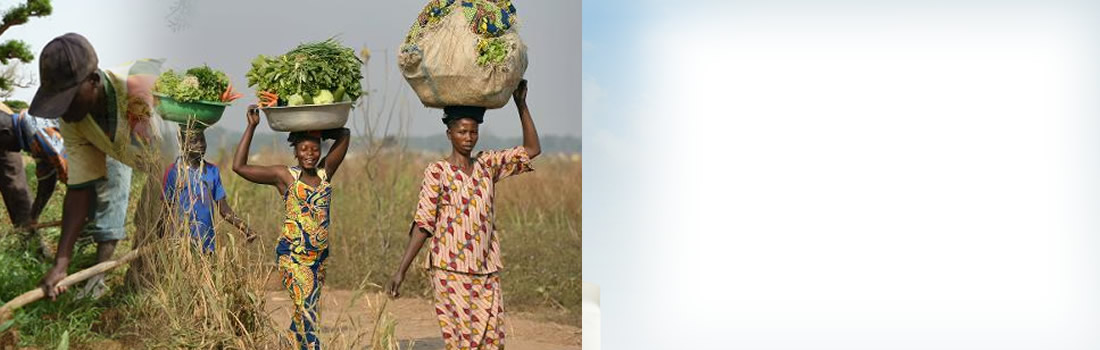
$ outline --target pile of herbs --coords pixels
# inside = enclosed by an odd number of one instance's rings
[[[177,101],[185,103],[199,101],[222,102],[222,95],[227,89],[230,83],[228,76],[224,73],[213,69],[206,65],[189,69],[181,75],[170,69],[163,72],[155,82],[154,91],[167,96]]]
[[[272,57],[260,55],[252,61],[252,67],[247,74],[249,87],[255,87],[261,99],[264,92],[273,93],[278,96],[278,106],[291,106],[315,104],[326,104],[345,101],[355,101],[362,93],[361,81],[363,77],[361,71],[362,61],[351,48],[344,46],[337,40],[331,38],[325,41],[306,43],[302,44],[283,55]]]

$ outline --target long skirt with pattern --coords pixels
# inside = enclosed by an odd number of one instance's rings
[[[480,349],[487,350],[504,348],[504,312],[499,277],[496,273],[485,275],[475,275],[460,273],[433,268],[430,274],[435,293],[435,311],[438,318],[446,350]]]
[[[289,340],[303,350],[312,350],[321,348],[316,332],[319,324],[319,318],[318,303],[325,277],[325,271],[324,262],[328,255],[328,250],[313,251],[307,250],[302,253],[295,253],[286,240],[281,240],[276,250],[278,267],[281,274],[284,287],[286,288],[295,307],[288,335]]]

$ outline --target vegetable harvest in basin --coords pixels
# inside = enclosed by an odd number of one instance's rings
[[[200,123],[199,127],[212,125],[219,120],[226,106],[243,95],[235,92],[226,74],[205,65],[188,69],[182,75],[171,69],[165,71],[159,75],[155,83],[153,92],[156,98],[156,105],[158,113],[166,120],[183,124]]]
[[[331,38],[325,41],[305,43],[282,55],[272,57],[260,55],[252,61],[252,67],[247,74],[249,86],[257,89],[257,95],[264,107],[285,106],[320,105],[357,100],[362,93],[361,81],[363,77],[361,72],[362,62],[353,49],[344,46],[336,40]]]

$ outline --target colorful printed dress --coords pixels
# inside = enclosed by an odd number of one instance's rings
[[[446,349],[502,349],[504,342],[504,312],[498,271],[503,267],[500,256],[499,239],[495,232],[493,202],[495,183],[507,177],[531,171],[530,159],[524,147],[517,147],[507,150],[482,152],[478,154],[471,175],[466,174],[445,160],[438,161],[428,166],[425,172],[417,209],[414,215],[414,224],[431,234],[428,258],[425,262],[434,290],[435,308]]]
[[[298,167],[290,167],[289,170],[295,180],[289,187],[284,196],[286,214],[281,236],[276,249],[278,266],[286,287],[295,306],[289,336],[292,343],[296,342],[301,349],[320,349],[320,342],[316,335],[319,318],[318,305],[321,288],[325,278],[325,269],[323,264],[328,255],[328,232],[331,189],[326,173],[323,169],[318,169],[317,174],[322,181],[315,187],[300,181],[302,170]]]

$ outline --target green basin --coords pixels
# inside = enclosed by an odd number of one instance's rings
[[[214,102],[201,101],[182,103],[162,94],[153,94],[156,98],[156,109],[163,119],[182,124],[189,124],[192,120],[196,122],[198,127],[207,127],[212,125],[220,120],[225,109],[230,104]]]

